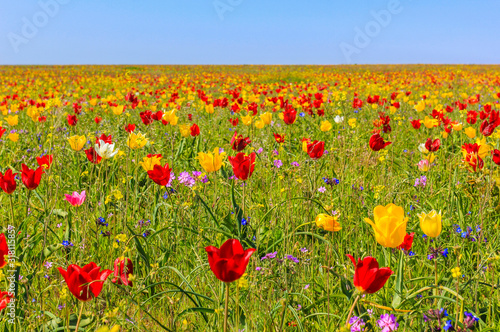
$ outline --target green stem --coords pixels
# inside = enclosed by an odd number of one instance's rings
[[[228,311],[229,295],[230,283],[225,283],[226,287],[225,292],[225,303],[224,322],[224,332],[227,332]]]
[[[12,226],[16,227],[15,226],[14,221],[15,220],[13,207],[13,203],[12,194],[9,195],[10,203],[11,214],[12,220],[11,218]]]
[[[83,310],[84,304],[85,302],[82,301],[82,303],[79,314],[78,319],[76,326],[75,332],[78,332],[79,328],[79,326]]]
[[[29,209],[29,205],[30,199],[31,190],[28,190],[27,196],[26,211],[26,218],[28,218]]]
[[[280,332],[284,331],[283,330],[285,320],[286,308],[287,301],[286,298],[283,301],[283,308],[281,320],[280,327]],[[285,295],[286,297],[286,294]]]
[[[360,295],[358,295],[352,305],[349,312],[348,317],[346,321],[346,325],[350,324],[349,323],[349,321],[352,315],[354,308],[358,301],[360,297]]]
[[[437,296],[438,294],[438,281],[437,264],[437,256],[434,260],[435,264],[435,287],[436,287],[434,291],[434,295]],[[434,300],[434,304],[435,306],[437,302],[437,298],[435,298]]]

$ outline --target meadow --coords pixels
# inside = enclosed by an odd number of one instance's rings
[[[0,328],[5,331],[381,331],[500,331],[499,255],[500,171],[500,66],[454,66],[0,66],[0,234]]]

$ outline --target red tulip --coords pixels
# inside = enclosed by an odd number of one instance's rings
[[[233,150],[240,152],[241,151],[250,143],[251,143],[250,139],[248,137],[244,138],[243,137],[242,135],[237,136],[237,132],[235,132],[232,138],[230,143]]]
[[[285,142],[285,134],[280,135],[280,134],[273,133],[275,139],[277,143],[281,144]]]
[[[229,121],[230,122],[232,126],[237,126],[239,122],[239,118],[233,119],[230,118]]]
[[[47,117],[45,116],[41,116],[38,118],[38,122],[42,123],[45,122],[46,122]]]
[[[256,155],[253,151],[249,156],[245,156],[244,152],[240,152],[234,157],[229,156],[228,159],[231,164],[233,168],[234,173],[237,178],[244,181],[248,179],[252,174],[254,170],[255,165],[255,161]]]
[[[469,171],[474,170],[472,171],[476,172],[478,168],[481,169],[484,167],[484,161],[480,158],[478,154],[479,152],[479,145],[476,143],[473,144],[467,143],[463,145],[462,146],[462,151],[465,155],[465,159],[463,159],[463,162],[467,163],[470,167]]]
[[[81,105],[78,105],[78,103],[73,103],[73,105],[74,113],[77,114],[77,115],[81,113],[82,107]]]
[[[415,233],[410,233],[412,234],[406,234],[402,244],[398,246],[398,249],[402,249],[408,251],[411,249]]]
[[[154,121],[152,117],[152,112],[150,110],[146,110],[148,111],[140,112],[140,116],[142,121],[145,125],[149,125],[150,124]]]
[[[112,144],[112,135],[106,136],[108,135],[103,134],[102,133],[100,137],[96,137],[96,143],[100,148],[100,141],[103,141],[105,143]]]
[[[493,158],[492,158],[494,163],[498,165],[500,165],[500,150],[496,149],[491,153],[493,154]]]
[[[129,275],[133,274],[133,263],[129,258],[125,258],[121,257],[116,259],[114,263],[114,277],[112,280],[113,283],[120,285],[122,284],[126,286],[133,286],[133,282],[129,280]]]
[[[31,169],[26,165],[23,162],[22,167],[22,181],[28,190],[32,190],[36,189],[39,185],[43,172],[43,168],[41,166],[39,167],[35,170]]]
[[[154,113],[152,113],[151,118],[154,120],[158,121],[162,120],[163,114],[163,112],[162,111],[158,111]]]
[[[1,127],[0,128],[0,139],[6,131],[7,130]]]
[[[7,304],[11,302],[11,298],[12,300],[14,298],[12,293],[7,291],[3,292],[0,292],[0,311],[7,307]]]
[[[478,114],[476,111],[468,111],[467,116],[467,117],[466,121],[470,124],[475,124],[477,122],[477,118]]]
[[[125,126],[125,131],[129,132],[127,133],[132,133],[135,129],[136,128],[135,124],[127,124],[129,125]]]
[[[168,163],[166,163],[165,166],[158,165],[154,165],[154,169],[147,172],[149,177],[156,183],[159,185],[163,186],[167,185],[170,179],[170,176],[171,170],[169,167]]]
[[[431,138],[428,138],[425,144],[426,149],[430,152],[433,152],[438,151],[441,143],[439,139],[435,139],[433,142]]]
[[[417,119],[418,120],[415,120],[411,121],[411,123],[414,129],[418,129],[416,130],[420,129],[421,125],[421,121]]]
[[[235,239],[229,239],[222,245],[220,249],[212,246],[209,246],[205,248],[208,255],[209,264],[212,271],[218,279],[224,282],[232,282],[240,278],[244,274],[250,258],[255,251],[253,248],[244,250],[239,240]]]
[[[96,116],[94,120],[96,124],[99,124],[102,120],[102,118],[97,116]]]
[[[5,236],[6,235],[2,233],[1,235],[0,233],[0,269],[7,265],[8,262],[5,258],[6,255],[9,255],[9,251],[7,243]]]
[[[76,115],[68,115],[67,118],[68,124],[71,126],[75,126],[77,123],[78,119],[77,119]]]
[[[358,261],[356,265],[355,258],[351,255],[347,255],[352,262],[355,268],[354,280],[353,281],[355,287],[362,293],[366,293],[371,294],[376,292],[382,288],[389,278],[394,273],[389,267],[380,268],[378,263],[376,259],[370,256],[366,257],[362,260],[358,258]]]
[[[43,167],[45,169],[49,169],[52,163],[53,159],[53,155],[43,155],[45,156],[37,157],[36,157],[38,165],[41,167]]]
[[[291,108],[287,108],[283,113],[284,118],[283,119],[286,124],[292,124],[295,122],[296,118],[297,111],[295,109]]]
[[[480,120],[484,120],[489,117],[489,113],[485,111],[481,111],[479,114],[479,116]]]
[[[16,188],[16,184],[15,177],[18,173],[13,174],[11,169],[9,169],[4,173],[6,174],[2,174],[2,172],[0,172],[0,186],[4,192],[8,194],[12,194]]]
[[[370,148],[374,151],[378,151],[385,148],[387,146],[391,144],[393,142],[385,142],[382,136],[379,135],[381,134],[375,133],[370,137],[369,144]]]
[[[494,131],[500,124],[500,119],[499,112],[495,111],[492,111],[489,116],[489,120],[486,120],[481,124],[480,129],[481,133],[485,136],[490,136]]]
[[[190,128],[191,135],[192,137],[196,137],[196,136],[200,135],[200,129],[198,125],[197,124],[193,124]]]
[[[355,98],[353,100],[353,108],[361,108],[363,105],[363,101],[361,99]]]
[[[86,150],[85,151],[87,158],[91,163],[95,164],[99,164],[102,159],[102,157],[98,155],[94,148],[92,147]]]
[[[70,291],[75,297],[81,301],[90,301],[94,297],[98,297],[102,289],[104,282],[113,271],[106,269],[100,272],[101,268],[92,262],[82,267],[74,264],[68,266],[67,271],[60,267],[57,268],[64,278]]]
[[[316,140],[311,143],[307,143],[307,152],[310,157],[314,160],[321,158],[324,152],[324,148],[325,142]]]

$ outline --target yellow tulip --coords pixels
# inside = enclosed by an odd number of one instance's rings
[[[418,102],[416,106],[415,104],[415,110],[416,108],[417,112],[419,112],[423,111],[425,109],[426,105],[424,100],[422,100]]]
[[[311,143],[308,141],[302,141],[302,148],[303,152],[306,152],[307,154],[307,147],[308,143]]]
[[[266,112],[260,115],[260,119],[262,120],[264,124],[269,125],[271,124],[272,120],[272,113]]]
[[[434,238],[440,235],[442,228],[441,215],[434,210],[433,210],[427,214],[425,213],[418,214],[420,221],[420,227],[425,234],[430,237]]]
[[[482,139],[477,138],[476,141],[479,147],[478,156],[483,159],[488,155],[491,148],[487,143],[486,141],[486,137],[482,137],[484,138]]]
[[[40,109],[34,106],[30,106],[29,108],[28,106],[26,113],[34,122],[38,122],[38,118],[39,118],[41,114]]]
[[[122,114],[124,110],[124,106],[122,105],[118,105],[120,106],[113,107],[115,106],[111,107],[112,111],[115,115],[120,115]]]
[[[176,110],[175,109],[167,112],[166,111],[162,118],[164,120],[168,122],[169,124],[174,126],[177,125],[177,124],[179,117],[178,118],[175,114]]]
[[[9,135],[7,136],[9,140],[11,140],[13,142],[17,142],[19,138],[19,134],[15,133],[9,133]]]
[[[214,108],[213,104],[210,104],[205,106],[205,111],[209,114],[213,114],[214,112]]]
[[[69,143],[71,147],[74,151],[80,151],[84,146],[86,142],[86,137],[84,136],[80,136],[76,135],[68,138]]]
[[[476,136],[476,130],[472,127],[468,127],[464,129],[465,134],[470,138],[472,139],[473,138]]]
[[[356,122],[357,122],[355,118],[352,118],[348,120],[348,123],[351,128],[355,128],[356,126]]]
[[[402,244],[406,235],[406,226],[409,218],[405,216],[403,208],[392,203],[391,203],[384,207],[380,205],[374,208],[374,222],[368,218],[363,219],[374,228],[376,241],[381,245],[385,247],[394,248]]]
[[[246,115],[248,116],[242,116],[241,119],[244,125],[248,126],[251,125],[252,121],[252,116],[250,115]]]
[[[155,165],[161,165],[161,159],[163,158],[156,156],[158,155],[153,155],[150,157],[144,157],[142,162],[139,163],[143,168],[146,172],[152,170],[153,170]]]
[[[208,173],[214,172],[219,170],[221,168],[223,159],[225,155],[225,152],[224,152],[220,154],[219,152],[219,148],[215,148],[212,152],[205,153],[203,152],[199,152],[197,157],[195,158],[199,160],[199,161],[204,170]]]
[[[436,155],[433,155],[435,154],[431,152],[430,154],[426,155],[423,156],[423,158],[428,160],[430,162],[428,163],[433,163],[436,157]]]
[[[307,146],[310,142],[311,144],[311,140],[306,138],[304,138],[300,141],[302,141],[302,148],[303,152],[307,153],[308,149],[307,148]]]
[[[255,122],[255,127],[259,129],[261,129],[265,127],[265,125],[264,121],[260,120],[259,120]]]
[[[429,128],[437,127],[439,124],[438,120],[433,118],[429,118],[428,116],[425,116],[423,123],[425,127]]]
[[[457,131],[461,131],[463,127],[462,123],[457,123],[459,124],[452,124],[452,126],[453,130]]]
[[[326,121],[322,121],[320,126],[320,130],[324,132],[330,131],[332,129],[332,125],[327,119]]]
[[[337,232],[341,230],[342,228],[339,222],[338,221],[339,216],[338,215],[334,216],[332,216],[325,214],[318,214],[315,220],[316,226],[330,232]]]
[[[191,132],[190,130],[190,126],[189,125],[185,125],[183,124],[184,125],[179,125],[180,132],[182,137],[189,137]]]
[[[120,325],[115,325],[110,329],[109,327],[105,326],[103,326],[96,330],[96,332],[119,332],[121,327]],[[130,278],[131,274],[130,276],[129,274],[129,280]]]
[[[138,134],[131,132],[127,140],[127,145],[128,145],[130,149],[137,149],[142,148],[147,144],[148,140],[143,133],[138,133]]]
[[[18,125],[18,115],[12,115],[5,118],[5,119],[10,126],[14,126]]]

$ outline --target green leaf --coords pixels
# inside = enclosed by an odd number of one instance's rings
[[[398,308],[401,303],[401,296],[403,292],[403,284],[404,262],[404,258],[405,256],[401,249],[400,251],[400,257],[398,266],[396,279],[395,286],[395,294],[392,303],[392,307],[394,308]]]

